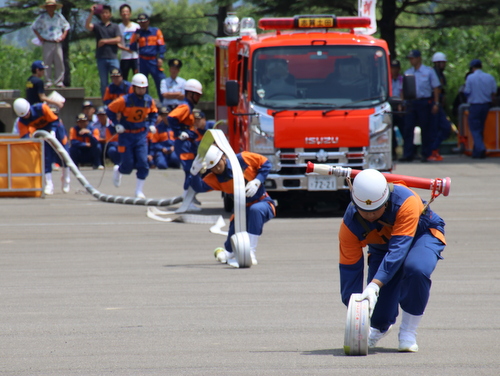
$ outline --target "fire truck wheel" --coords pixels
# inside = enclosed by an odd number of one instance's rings
[[[224,210],[227,212],[232,212],[234,208],[234,202],[232,197],[223,193],[222,194],[223,198]]]

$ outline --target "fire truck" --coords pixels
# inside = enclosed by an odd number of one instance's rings
[[[348,199],[348,186],[345,179],[332,176],[306,175],[307,162],[319,163],[358,169],[374,168],[384,172],[393,169],[392,152],[392,127],[390,99],[391,89],[389,51],[385,41],[357,33],[356,28],[368,27],[371,19],[362,17],[336,17],[332,15],[306,15],[287,18],[262,18],[257,25],[266,32],[257,35],[254,19],[244,18],[240,23],[236,16],[226,20],[226,29],[240,34],[234,36],[218,38],[215,43],[216,120],[221,120],[223,130],[235,152],[249,151],[265,155],[273,165],[265,184],[266,189],[279,204],[332,202],[332,194],[338,193],[338,199]],[[230,204],[225,201],[226,210]]]

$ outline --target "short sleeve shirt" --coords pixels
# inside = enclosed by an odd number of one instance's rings
[[[464,92],[467,96],[467,102],[470,104],[481,104],[490,103],[492,100],[492,94],[495,94],[497,90],[496,82],[493,76],[489,74],[484,72],[480,69],[478,69],[469,75],[467,77],[465,85]]]
[[[160,89],[162,94],[170,92],[180,92],[185,94],[184,85],[185,87],[186,80],[180,77],[176,77],[176,80],[169,76],[161,81],[161,85]],[[163,105],[177,105],[183,102],[182,100],[174,99],[167,99],[163,98]]]
[[[42,37],[48,41],[54,41],[62,37],[63,32],[70,29],[70,26],[68,22],[60,12],[55,12],[53,16],[54,17],[50,17],[47,12],[43,12],[36,19],[31,26],[32,30],[36,30]]]
[[[121,36],[120,30],[117,24],[111,22],[106,25],[100,22],[93,25],[93,30],[96,40],[96,58],[111,59],[117,59],[117,54],[118,48],[117,44],[107,44],[101,47],[97,47],[97,43],[102,39],[113,38],[117,36]]]
[[[140,28],[140,25],[134,22],[130,22],[128,26],[126,26],[122,23],[118,24],[122,35],[122,45],[130,49],[130,41],[132,36],[136,30]],[[121,53],[121,59],[123,60],[138,59],[138,53],[132,50],[132,53],[122,50]]]
[[[407,74],[415,75],[417,98],[431,98],[433,95],[433,89],[437,87],[441,86],[439,79],[434,69],[425,65],[421,65],[417,70],[413,67],[404,72]]]
[[[43,80],[38,77],[34,76],[30,76],[27,81],[26,84],[26,98],[31,105],[42,102],[41,101],[39,95],[45,93],[44,88],[44,84]]]

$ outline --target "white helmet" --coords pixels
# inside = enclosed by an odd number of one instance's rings
[[[133,76],[131,83],[134,86],[140,87],[141,88],[148,87],[148,81],[147,77],[143,74],[142,73],[138,73]]]
[[[30,104],[26,99],[22,98],[18,98],[13,102],[13,107],[15,112],[18,117],[23,117],[27,115],[30,110]]]
[[[433,56],[432,58],[432,62],[447,62],[446,55],[444,53],[440,52],[436,52]]]
[[[213,168],[219,162],[223,155],[223,153],[221,149],[214,145],[211,145],[208,150],[205,156],[205,158],[206,168],[209,169]]]
[[[389,189],[386,178],[379,171],[372,169],[366,169],[357,174],[354,180],[351,195],[352,200],[355,206],[364,211],[374,211],[379,209],[385,204],[389,197]]]
[[[202,89],[202,85],[198,80],[194,79],[190,79],[186,81],[184,88],[185,91],[189,91],[197,93],[201,95],[202,93],[203,95]]]

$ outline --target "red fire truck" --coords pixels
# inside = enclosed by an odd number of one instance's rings
[[[313,16],[309,15],[290,18],[267,18],[259,20],[259,27],[267,32],[257,35],[252,19],[243,19],[241,23],[229,19],[226,25],[241,32],[238,36],[218,38],[215,45],[216,120],[224,120],[223,130],[236,153],[246,150],[265,155],[274,166],[265,183],[266,188],[280,204],[289,202],[298,203],[332,202],[332,192],[342,193],[339,197],[348,198],[348,186],[343,178],[305,174],[307,162],[327,164],[358,169],[374,168],[383,171],[389,171],[393,168],[392,153],[392,125],[389,100],[391,91],[389,52],[386,41],[356,33],[354,28],[367,27],[370,22],[369,18],[357,17]],[[337,29],[351,30],[343,33]]]

